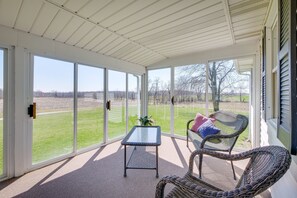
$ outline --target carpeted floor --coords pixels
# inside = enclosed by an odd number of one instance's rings
[[[128,198],[140,197],[141,198],[150,198],[154,197],[155,187],[160,178],[167,175],[175,175],[182,176],[186,173],[188,166],[188,161],[191,151],[195,148],[190,145],[190,149],[187,149],[185,140],[174,139],[166,136],[162,136],[162,144],[159,148],[159,179],[155,177],[156,173],[155,170],[127,170],[127,177],[123,177],[124,168],[123,163],[124,150],[119,141],[103,147],[54,164],[26,174],[21,177],[8,180],[0,183],[0,197],[11,197],[30,198],[39,197],[61,198],[69,197],[73,198],[77,197]],[[222,160],[205,157],[203,167],[203,179],[209,181],[221,188],[230,189],[234,187],[236,182],[233,178],[230,163]],[[235,162],[236,173],[240,174],[244,168],[246,161],[242,162]],[[147,150],[146,159],[154,157],[154,147],[142,147]],[[268,190],[262,197],[270,197]],[[128,154],[133,150],[130,146]]]

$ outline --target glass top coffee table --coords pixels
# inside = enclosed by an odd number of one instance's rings
[[[128,176],[127,175],[127,169],[151,169],[156,170],[156,176],[158,179],[158,148],[161,144],[161,130],[159,126],[134,126],[122,141],[121,144],[124,145],[124,177]],[[152,146],[156,148],[155,155],[155,160],[152,160],[152,155],[148,154],[144,151],[143,147],[149,147],[147,146]],[[134,146],[134,148],[127,163],[127,146]],[[141,148],[137,147],[139,146],[143,148]],[[155,163],[152,162],[155,161]]]

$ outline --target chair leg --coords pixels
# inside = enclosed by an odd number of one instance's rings
[[[187,141],[187,147],[190,147],[188,146],[189,138],[188,130],[186,131]]]
[[[236,179],[236,177],[234,167],[232,159],[231,161],[231,165],[233,173],[234,179],[235,181]]]
[[[199,179],[203,178],[201,177],[202,171],[202,166],[203,154],[200,154],[199,157]]]
[[[231,165],[233,173],[234,179],[235,181],[236,179],[235,171],[232,159],[231,161]],[[231,155],[231,151],[229,151],[229,155]]]

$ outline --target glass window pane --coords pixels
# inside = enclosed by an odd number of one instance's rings
[[[169,133],[170,131],[170,120],[171,116],[170,114],[171,98],[170,89],[171,91],[170,79],[171,75],[170,68],[164,68],[166,69],[149,70],[148,73],[148,116],[152,116],[152,119],[156,122],[153,124],[160,126],[162,131],[162,132]]]
[[[206,92],[205,88],[206,80],[206,66],[197,64],[198,65],[191,65],[175,67],[174,78],[174,133],[180,135],[185,136],[186,134],[185,130],[186,124],[190,119],[194,119],[198,112],[205,115],[205,96]]]
[[[132,129],[133,126],[138,125],[138,120],[140,112],[140,107],[139,88],[139,78],[137,78],[137,76],[130,74],[128,76],[128,130]]]
[[[208,79],[210,87],[209,90],[210,95],[209,104],[209,112],[212,113],[219,110],[229,111],[237,114],[241,114],[249,117],[249,73],[239,74],[236,70],[233,60],[220,60],[222,61],[210,62],[209,65],[209,75]],[[245,131],[240,135],[237,142],[237,146],[250,148],[251,145],[247,141],[249,137],[249,131],[248,126]]]
[[[77,105],[77,148],[79,149],[103,142],[103,130],[104,119],[103,121],[104,113],[103,105],[104,99],[104,76],[103,69],[87,66],[82,65],[78,65],[78,82]]]
[[[73,150],[73,94],[74,64],[67,62],[46,58],[34,56],[34,96],[33,100],[36,104],[37,108],[37,117],[33,121],[33,133],[32,156],[33,164],[60,156],[66,154],[71,153]]]
[[[126,73],[109,70],[108,73],[108,100],[110,100],[111,108],[111,109],[108,113],[108,135],[109,139],[115,138],[125,134],[126,132]]]

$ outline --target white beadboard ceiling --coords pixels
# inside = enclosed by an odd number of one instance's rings
[[[259,39],[269,5],[269,0],[0,0],[0,24],[15,29],[39,36],[54,40],[83,49],[133,63],[144,66],[148,66],[164,59],[182,55],[231,45],[252,40]]]

